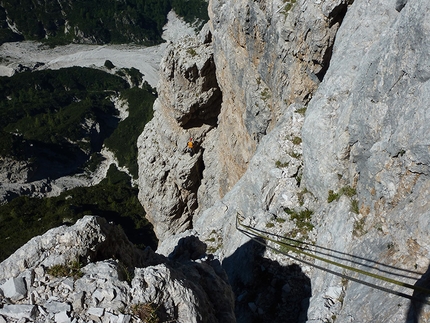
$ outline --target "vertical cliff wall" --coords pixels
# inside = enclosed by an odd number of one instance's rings
[[[328,66],[334,37],[346,7],[346,1],[330,1],[322,6],[310,1],[303,3],[298,10],[293,9],[296,5],[282,1],[246,1],[211,1],[209,7],[217,79],[223,94],[223,99],[218,129],[217,144],[223,148],[225,161],[221,167],[220,176],[225,178],[225,184],[222,190],[222,195],[229,191],[245,171],[259,141],[266,133],[270,131],[288,105],[295,102],[306,103],[308,102]]]
[[[387,273],[395,273],[393,277],[399,280],[401,276],[397,270],[412,270],[415,274],[410,273],[408,282],[416,283],[420,276],[428,270],[429,258],[428,230],[429,226],[429,129],[427,106],[429,91],[429,53],[428,49],[429,31],[429,2],[411,0],[388,3],[384,1],[355,1],[346,15],[344,22],[337,35],[330,67],[322,83],[309,105],[303,129],[304,169],[304,183],[322,201],[326,200],[332,191],[338,192],[345,186],[355,187],[357,194],[352,199],[321,206],[320,212],[326,213],[319,224],[317,243],[327,246],[335,246],[340,234],[347,240],[340,246],[344,252],[392,266]],[[342,309],[338,318],[341,322],[348,322],[359,313],[361,322],[405,322],[407,317],[412,322],[425,322],[429,312],[413,311],[415,304],[400,298],[393,299],[377,290],[353,283],[342,286],[346,292],[341,302]],[[315,286],[314,298],[318,298],[330,284],[339,286],[343,285],[324,275]],[[310,316],[318,322],[321,317],[321,306],[310,312]],[[358,209],[353,213],[341,203],[351,204],[354,199]]]
[[[290,6],[282,1],[275,1],[270,3],[241,1],[213,1],[209,3],[210,22],[200,35],[179,40],[172,45],[162,63],[162,71],[158,87],[159,97],[154,108],[155,118],[147,127],[139,140],[140,188],[140,199],[153,223],[158,237],[162,238],[192,227],[192,222],[207,208],[230,191],[246,170],[259,142],[274,126],[290,104],[304,105],[309,101],[328,67],[335,35],[347,7],[347,1],[332,1],[326,4],[305,3],[302,8],[299,4]],[[183,152],[189,136],[197,143],[196,154],[189,162]]]

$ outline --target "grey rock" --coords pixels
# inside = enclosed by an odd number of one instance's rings
[[[8,279],[5,283],[1,285],[1,290],[2,288],[4,297],[12,299],[13,301],[17,301],[23,298],[27,295],[27,289],[24,278],[20,277],[14,278],[13,277]]]
[[[282,3],[267,5],[245,1],[211,1],[210,6],[211,22],[208,26],[210,30],[204,29],[197,39],[190,38],[180,44],[173,44],[163,60],[159,87],[159,97],[154,106],[154,118],[146,127],[138,141],[139,161],[139,198],[144,207],[160,241],[166,240],[170,235],[190,230],[193,224],[205,211],[231,190],[248,168],[251,158],[264,135],[271,131],[289,106],[300,101],[307,103],[323,77],[328,66],[334,38],[348,6],[348,1],[309,2],[301,7],[297,3],[289,13],[282,13]],[[194,137],[199,144],[201,154],[193,160],[183,157],[183,151],[188,137]],[[216,117],[215,123],[209,120]]]
[[[80,277],[56,277],[49,275],[43,263],[31,260],[33,253],[40,254],[43,260],[51,250],[45,246],[40,246],[41,250],[36,250],[32,241],[22,247],[21,253],[28,248],[31,252],[24,253],[31,259],[22,259],[27,268],[19,274],[25,276],[35,273],[35,279],[27,279],[31,292],[15,297],[13,301],[25,303],[30,302],[35,305],[5,305],[0,311],[1,315],[19,319],[30,319],[38,321],[75,322],[128,322],[133,320],[131,314],[133,304],[156,304],[162,308],[171,309],[180,308],[180,310],[167,310],[165,320],[197,322],[199,317],[205,317],[209,321],[217,320],[225,322],[234,322],[234,298],[225,273],[218,260],[206,258],[206,245],[196,237],[185,237],[172,248],[170,258],[156,254],[150,249],[140,252],[134,251],[139,258],[133,260],[142,267],[128,266],[120,260],[107,259],[88,263],[80,268],[81,273]],[[84,254],[91,255],[111,239],[115,239],[118,254],[132,254],[133,248],[121,231],[110,230],[104,231],[105,222],[96,217],[85,217],[81,222],[62,231],[60,238],[52,235],[52,231],[38,238],[41,242],[49,238],[56,237],[56,248],[64,251],[64,245],[70,246],[70,238],[78,242],[74,246]],[[24,282],[24,277],[10,278],[2,286],[7,296],[13,296],[7,286],[17,287],[19,281]],[[6,270],[10,264],[10,259],[0,264]],[[135,274],[132,281],[130,270],[134,270]],[[105,252],[97,255],[102,257],[109,253]],[[89,256],[86,261],[92,261]]]
[[[333,302],[339,300],[342,294],[342,287],[340,286],[330,286],[326,291],[325,293],[325,297]]]
[[[118,318],[118,319],[117,323],[129,323],[131,320],[131,316],[129,315],[120,314]]]
[[[50,314],[43,308],[45,307],[39,306],[37,306],[38,312],[44,317],[48,316]]]
[[[190,229],[192,225],[192,217],[199,205],[197,198],[198,191],[202,177],[204,153],[203,142],[206,134],[216,126],[221,102],[221,93],[215,75],[215,69],[211,43],[200,43],[197,37],[188,37],[177,44],[172,43],[168,47],[167,52],[161,63],[161,72],[159,84],[159,95],[154,104],[154,117],[146,126],[138,140],[139,188],[139,198],[147,213],[147,217],[154,226],[154,230],[159,240],[163,240],[170,235]],[[194,146],[194,152],[191,157],[185,150],[189,137],[193,138]]]
[[[166,310],[168,315],[172,317],[176,317],[179,322],[197,322],[198,320],[193,313],[199,313],[200,320],[207,321],[235,322],[232,304],[233,304],[233,295],[229,287],[226,282],[218,277],[208,265],[204,264],[196,264],[195,267],[189,266],[175,269],[167,267],[164,265],[153,266],[140,269],[136,269],[132,284],[133,303],[138,304],[155,303],[163,306]],[[201,284],[197,284],[198,280]],[[176,309],[177,313],[172,309]]]
[[[0,160],[0,179],[2,183],[17,183],[15,182],[23,183],[27,181],[32,172],[31,166],[28,162],[24,161],[17,161],[9,158],[3,157]]]
[[[74,280],[71,278],[67,278],[61,282],[61,285],[65,288],[71,291],[73,290],[74,286]]]
[[[55,314],[55,322],[58,323],[71,323],[72,321],[71,317],[69,315],[66,311],[62,311]]]
[[[70,227],[64,226],[52,229],[43,235],[35,237],[0,264],[0,277],[8,278],[16,276],[22,271],[28,268],[34,268],[42,266],[47,267],[57,264],[66,264],[74,261],[78,258],[86,259],[90,260],[100,258],[104,259],[115,256],[127,265],[141,265],[143,260],[143,252],[134,247],[125,235],[121,228],[113,224],[109,224],[104,218],[92,216],[85,216]]]
[[[330,66],[323,82],[309,104],[303,129],[304,173],[304,184],[320,201],[321,222],[319,222],[317,243],[329,248],[369,259],[376,259],[394,268],[417,268],[422,274],[428,270],[427,241],[429,235],[421,230],[430,226],[428,219],[429,208],[422,204],[428,192],[428,149],[422,150],[423,143],[428,141],[429,128],[423,117],[428,95],[428,67],[424,62],[428,52],[427,43],[428,36],[426,22],[428,18],[429,3],[425,1],[398,1],[393,5],[380,0],[371,3],[381,9],[373,13],[367,10],[369,4],[364,1],[354,1],[337,35]],[[355,283],[347,284],[343,306],[335,313],[339,321],[358,320],[365,322],[405,322],[412,309],[407,300],[397,297],[392,298],[380,291]],[[310,303],[309,318],[318,323],[334,314],[326,309],[322,299],[327,288],[340,283],[325,273],[314,273],[318,278],[313,285],[313,296]],[[338,191],[347,184],[356,188],[357,194],[354,198],[359,202],[359,214],[352,218],[345,219],[349,207],[341,205],[346,202],[341,200],[332,205],[325,205],[329,190]],[[388,253],[386,248],[392,244],[402,246]],[[413,275],[408,282],[415,284],[420,275]],[[417,316],[428,316],[428,309],[423,309]],[[362,230],[354,230],[361,221]],[[383,301],[385,311],[378,311]]]
[[[29,319],[34,320],[37,314],[37,307],[33,305],[9,304],[4,304],[3,308],[0,309],[0,315],[16,319],[27,318]]]
[[[80,312],[85,308],[83,307],[84,303],[85,292],[81,291],[76,293],[72,296],[73,298],[72,307],[74,311],[79,313]]]
[[[71,309],[71,305],[67,303],[55,301],[51,301],[44,304],[45,309],[50,313],[56,314],[62,312],[69,312]]]
[[[39,277],[43,277],[45,274],[45,270],[43,266],[39,266],[35,268],[34,269],[35,274]]]
[[[234,220],[237,214],[243,215],[245,222],[264,231],[267,223],[276,219],[286,220],[280,229],[275,225],[274,232],[289,232],[295,227],[282,210],[287,207],[300,210],[307,208],[313,211],[312,222],[316,228],[307,234],[310,240],[343,253],[366,257],[370,252],[390,265],[417,266],[423,274],[427,269],[426,242],[428,222],[428,213],[424,197],[429,191],[428,178],[428,133],[427,125],[423,120],[427,92],[427,36],[425,23],[428,4],[418,0],[389,3],[381,1],[329,1],[299,2],[287,14],[279,3],[212,1],[210,6],[213,49],[218,83],[223,92],[223,99],[216,129],[205,134],[203,163],[205,167],[197,196],[199,207],[193,217],[193,232],[223,261],[231,280],[252,281],[252,270],[239,270],[227,264],[231,257],[237,257],[237,262],[251,265],[250,254],[244,247],[249,241],[236,231]],[[309,311],[309,322],[329,321],[333,315],[346,322],[352,320],[405,322],[405,300],[390,299],[384,313],[378,312],[385,294],[354,283],[345,290],[345,300],[342,308],[338,297],[331,294],[328,308],[324,292],[341,285],[340,279],[319,271],[303,267],[312,278],[312,298],[304,297],[299,306]],[[327,199],[329,190],[337,191],[346,186],[356,187],[357,193],[353,198],[343,197],[329,205]],[[305,122],[287,123],[295,102],[301,100],[302,108],[307,108]],[[159,250],[167,256],[175,239],[164,236]],[[398,242],[397,260],[383,248],[392,240]],[[284,138],[303,138],[302,144],[297,147]],[[353,199],[359,202],[359,214],[350,211]],[[167,187],[162,182],[157,192],[166,197],[176,197],[164,193]],[[284,258],[266,252],[266,256],[288,264]],[[357,232],[357,226],[364,218],[366,222],[362,232]],[[416,248],[412,256],[406,251],[412,244]],[[162,174],[171,172],[167,162]],[[176,226],[185,235],[192,233]],[[376,5],[380,10],[368,10]],[[157,158],[166,159],[160,153]]]
[[[100,318],[104,316],[105,310],[104,308],[94,307],[92,307],[87,310],[87,314],[91,317],[90,318],[97,321],[101,319]]]

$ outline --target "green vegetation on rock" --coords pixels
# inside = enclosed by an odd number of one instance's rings
[[[351,198],[357,194],[356,189],[350,186],[343,186],[337,193],[332,190],[329,190],[328,195],[327,202],[329,203],[339,200],[339,198],[343,195],[347,196],[347,197]]]
[[[136,316],[143,321],[149,323],[157,323],[161,322],[160,320],[158,310],[159,312],[159,306],[155,304],[151,303],[141,303],[137,304],[133,304],[131,308],[131,314],[135,315]]]
[[[290,219],[295,222],[296,228],[290,233],[290,237],[294,239],[299,234],[305,239],[307,239],[309,233],[315,228],[311,221],[312,219],[313,211],[308,209],[300,210],[294,210],[289,208],[285,208],[284,211],[290,215]]]
[[[55,277],[71,277],[75,279],[75,280],[82,277],[83,276],[83,272],[81,270],[81,264],[79,260],[75,260],[70,263],[66,264],[58,264],[48,268],[47,273]]]

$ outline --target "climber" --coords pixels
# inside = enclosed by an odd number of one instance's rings
[[[193,156],[194,152],[194,149],[193,138],[190,137],[188,142],[187,145],[187,152],[191,155],[189,156]]]

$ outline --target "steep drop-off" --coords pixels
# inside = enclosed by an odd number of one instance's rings
[[[429,253],[429,119],[427,111],[429,70],[430,4],[427,0],[326,0],[271,1],[211,0],[209,4],[210,21],[199,35],[181,38],[170,44],[163,60],[153,120],[147,124],[138,140],[139,196],[159,238],[158,255],[148,249],[143,253],[132,246],[119,229],[97,218],[87,217],[70,229],[60,228],[34,239],[3,263],[0,299],[4,305],[0,316],[14,317],[15,310],[22,312],[14,320],[33,318],[36,308],[42,318],[67,317],[125,320],[119,306],[107,312],[104,299],[123,300],[124,305],[157,303],[170,318],[183,322],[359,322],[406,323],[427,322],[430,316],[427,304]],[[70,261],[75,254],[90,262],[82,269],[84,276],[71,285],[70,280],[45,275],[45,267]],[[118,282],[121,261],[134,270],[135,277],[128,283]],[[67,288],[71,291],[54,306],[43,297],[53,290],[44,286],[53,286],[56,294]],[[191,136],[195,140],[194,154],[186,154],[186,143]],[[18,308],[6,303],[14,301],[38,304]],[[106,292],[94,280],[99,279],[112,287]],[[28,286],[40,289],[28,293],[21,285],[28,281]],[[84,281],[89,281],[84,297],[81,289]],[[68,310],[71,304],[79,313]]]

